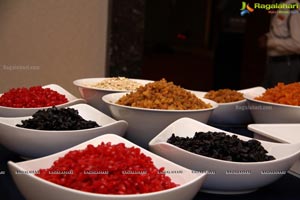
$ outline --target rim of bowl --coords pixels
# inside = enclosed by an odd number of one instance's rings
[[[202,179],[206,177],[206,173],[202,173],[202,174],[190,181],[186,183],[172,188],[166,189],[159,191],[150,192],[146,193],[134,194],[128,194],[124,195],[116,194],[106,194],[96,193],[84,191],[78,189],[68,188],[70,187],[60,185],[44,179],[31,174],[29,175],[31,176],[38,181],[41,181],[45,183],[45,184],[52,185],[52,187],[61,188],[59,189],[64,190],[67,192],[71,192],[87,196],[88,195],[89,196],[107,198],[116,198],[120,197],[120,199],[127,199],[131,197],[145,197],[167,193],[183,188],[191,184],[192,184],[199,179]],[[18,163],[12,162],[16,165]]]
[[[165,141],[157,143],[151,145],[153,146],[157,146],[155,145],[163,144],[171,147],[179,151],[181,151],[187,154],[192,156],[196,156],[198,158],[207,159],[216,162],[225,164],[238,165],[254,165],[269,164],[269,163],[271,164],[279,162],[283,162],[284,160],[289,159],[297,154],[299,154],[299,151],[294,152],[294,153],[287,156],[285,156],[279,159],[275,158],[274,160],[265,161],[251,162],[244,162],[230,161],[218,159],[206,156],[205,156],[191,152],[190,152],[175,145],[168,143]],[[289,144],[282,144],[282,143],[279,145],[291,145]],[[273,142],[269,142],[267,143],[271,143]],[[258,141],[262,142],[259,140],[258,140]],[[265,142],[264,140],[263,142]]]
[[[174,129],[172,126],[179,121],[184,119],[198,124],[198,123],[202,126],[210,128],[213,128],[213,130],[208,130],[205,132],[210,131],[217,132],[223,132],[227,135],[231,135],[229,136],[235,135],[241,140],[245,141],[254,140],[252,139],[259,141],[264,148],[263,143],[274,145],[290,145],[290,144],[265,141],[257,139],[239,135],[228,131],[222,130],[206,124],[201,123],[196,120],[186,117],[185,117],[175,121],[168,126],[163,130],[149,142],[149,146],[152,147],[158,146],[162,144],[170,147],[178,151],[180,151],[186,154],[191,156],[195,156],[198,158],[202,158],[221,163],[225,164],[240,165],[258,165],[262,164],[280,162],[284,160],[288,159],[294,156],[300,152],[300,150],[297,151],[292,154],[283,157],[279,159],[275,158],[275,160],[264,161],[254,162],[244,162],[230,161],[218,159],[206,156],[205,156],[191,152],[172,144],[164,140],[162,141],[157,142],[158,139],[163,137],[169,129]],[[293,145],[300,145],[300,143],[296,143]],[[266,155],[270,155],[274,156],[272,154],[268,154]],[[200,128],[199,124],[197,127],[199,127]]]
[[[54,105],[52,106],[42,107],[36,107],[24,108],[8,107],[4,106],[0,106],[0,108],[4,109],[19,110],[19,109],[26,110],[39,110],[46,109],[54,107],[53,106],[58,107],[64,107],[68,105],[74,101],[73,99],[72,101],[68,101],[68,102],[61,104]]]
[[[56,132],[61,133],[70,133],[70,132],[74,133],[74,132],[78,133],[91,131],[103,128],[119,123],[123,123],[125,122],[128,126],[128,122],[127,122],[124,120],[116,120],[112,118],[113,121],[104,125],[100,125],[94,120],[96,119],[87,119],[90,120],[94,121],[100,126],[98,127],[84,129],[74,130],[48,130],[32,129],[21,127],[16,126],[17,124],[14,125],[0,122],[1,123],[7,126],[11,127],[15,129],[21,129],[25,132],[38,132],[47,133],[56,134]],[[30,119],[33,117],[31,116],[25,116],[23,117],[10,117],[8,118],[12,120],[18,118],[27,118],[22,120]],[[99,119],[99,115],[95,118]],[[74,108],[78,111],[79,111],[78,108]],[[72,106],[71,106],[67,108],[73,108]],[[77,104],[77,105],[81,105],[81,104]],[[83,104],[83,105],[87,105],[85,104]],[[72,105],[75,106],[77,106],[76,105]],[[108,117],[110,118],[111,117],[107,116]]]
[[[232,105],[246,102],[246,98],[244,98],[244,99],[236,101],[224,103],[219,103],[217,102],[220,106],[225,105]],[[210,98],[209,100],[211,100]]]
[[[80,150],[86,148],[88,144],[94,145],[93,143],[97,138],[97,143],[101,143],[100,137],[109,137],[109,135],[116,138],[117,142],[111,144],[115,144],[124,143],[126,147],[128,144],[132,147],[139,148],[141,152],[152,159],[155,157],[164,163],[168,162],[177,168],[182,170],[189,171],[192,173],[191,170],[178,164],[160,156],[148,150],[143,148],[120,136],[113,134],[106,134],[83,142],[79,144],[69,148],[53,154],[39,158],[34,159],[30,161],[38,160],[47,159],[60,155],[56,159],[65,155],[69,152],[75,150]],[[38,181],[42,181],[46,184],[51,185],[54,187],[60,188],[69,192],[73,192],[84,195],[88,195],[96,197],[105,197],[112,198],[121,197],[121,199],[128,199],[128,197],[145,197],[154,195],[158,195],[162,193],[166,193],[183,188],[201,179],[205,179],[207,174],[208,173],[201,173],[193,178],[193,179],[185,183],[172,188],[167,189],[153,192],[137,194],[128,194],[124,195],[114,194],[104,194],[88,192],[63,186],[44,179],[33,174],[27,174]],[[7,161],[16,167],[24,169],[24,168],[17,164],[21,162]],[[84,148],[78,148],[78,146],[84,145]],[[29,160],[24,162],[30,162]]]
[[[6,125],[16,129],[21,129],[25,132],[31,132],[48,133],[54,134],[69,133],[75,133],[73,132],[80,133],[85,132],[92,131],[108,127],[109,126],[122,122],[120,123],[128,123],[124,120],[117,120],[108,124],[102,125],[98,127],[90,128],[86,129],[74,130],[46,130],[32,129],[15,126],[8,124],[6,124]]]
[[[264,104],[272,106],[280,106],[284,107],[300,109],[300,106],[299,106],[284,104],[277,103],[264,101],[255,99],[253,98],[257,98],[252,96],[252,95],[247,94],[243,96],[246,98],[244,99],[258,103]]]
[[[208,111],[213,110],[217,108],[219,104],[214,101],[208,99],[196,97],[199,99],[203,101],[205,102],[203,103],[210,103],[212,107],[208,108],[200,109],[180,110],[175,110],[159,109],[143,108],[139,107],[127,106],[114,103],[116,102],[111,102],[105,98],[111,97],[109,96],[119,95],[123,94],[124,95],[128,93],[115,93],[111,94],[107,94],[102,97],[102,99],[104,102],[113,106],[125,108],[134,110],[145,111],[162,112],[187,112],[191,112]],[[120,98],[122,97],[121,95]]]
[[[133,91],[131,90],[125,90],[107,89],[103,88],[95,87],[81,83],[81,81],[92,80],[96,80],[98,79],[99,81],[109,79],[114,77],[100,77],[98,78],[86,78],[74,80],[73,83],[75,85],[78,87],[82,87],[83,88],[96,90],[100,91],[115,92],[122,92]],[[141,79],[127,78],[127,79],[138,82],[138,83],[145,84],[152,82],[154,82],[151,80]],[[145,82],[146,83],[141,83],[141,82]]]

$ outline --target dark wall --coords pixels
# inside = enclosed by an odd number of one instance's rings
[[[108,58],[109,76],[123,76],[131,78],[137,78],[141,76],[141,68],[143,55],[144,37],[144,18],[145,0],[111,0],[110,11],[110,25],[108,51]]]
[[[247,88],[255,86],[260,86],[262,83],[265,71],[267,57],[266,54],[266,50],[259,47],[258,38],[262,35],[268,32],[271,15],[264,11],[263,12],[255,11],[255,14],[249,15],[247,18],[247,24],[246,28],[244,44],[245,48],[243,50],[243,57],[241,71],[241,88]]]
[[[146,0],[145,27],[144,42],[145,40],[144,56],[142,68],[142,77],[146,79],[158,80],[164,78],[177,84],[189,89],[200,90],[211,88],[212,84],[212,55],[207,46],[207,35],[209,32],[210,11],[210,2],[206,1],[191,0],[187,2],[186,0],[166,0],[162,1],[158,0]]]
[[[256,11],[246,16],[240,16],[241,0],[189,0],[130,0],[126,1],[120,0],[113,0],[112,4],[109,49],[109,58],[110,76],[122,76],[156,80],[163,78],[190,89],[207,91],[205,90],[224,88],[239,89],[257,86],[261,84],[264,72],[266,58],[265,51],[258,47],[258,37],[268,30],[270,15],[265,12]]]

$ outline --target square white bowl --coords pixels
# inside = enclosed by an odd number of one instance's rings
[[[18,117],[29,116],[33,114],[37,111],[41,109],[44,109],[52,107],[52,106],[47,107],[29,108],[17,108],[2,106],[0,106],[0,117]],[[67,102],[63,104],[56,105],[57,108],[65,107],[81,103],[85,103],[85,100],[80,98],[78,98],[73,95],[69,92],[60,86],[56,84],[51,84],[43,86],[43,88],[49,88],[63,95],[67,98],[68,102]],[[1,97],[4,94],[0,94]]]
[[[274,142],[289,143],[293,144],[294,143],[299,143],[300,141],[300,124],[248,124],[248,129],[254,132],[254,138]],[[299,160],[290,168],[289,173],[299,178],[300,178],[300,157]]]
[[[31,173],[17,174],[17,171],[36,171],[42,168],[49,168],[55,160],[72,150],[84,149],[89,144],[96,146],[102,142],[110,142],[113,144],[124,143],[126,147],[140,147],[119,136],[112,134],[107,134],[85,142],[69,149],[46,157],[28,161],[16,163],[9,161],[8,164],[10,172],[17,186],[26,199],[35,200],[55,200],[59,199],[72,200],[137,200],[167,200],[182,199],[191,200],[196,195],[204,181],[206,176],[206,173],[198,174],[192,173],[192,171],[169,161],[144,149],[141,148],[141,153],[151,157],[155,166],[158,168],[164,167],[166,171],[182,171],[182,173],[172,173],[168,174],[172,181],[180,185],[180,186],[162,191],[142,194],[126,195],[111,195],[90,193],[64,187],[53,183],[38,177]]]
[[[129,124],[126,121],[122,120],[117,121],[94,108],[86,104],[78,104],[69,107],[78,110],[79,115],[85,118],[83,119],[96,121],[100,127],[78,130],[66,130],[62,131],[29,129],[15,126],[17,124],[21,124],[21,121],[31,118],[31,116],[11,118],[4,118],[0,117],[0,143],[8,149],[24,157],[31,158],[44,156],[64,150],[85,141],[107,133],[114,133],[123,136]]]
[[[300,143],[296,144],[283,144],[260,141],[263,147],[272,155],[276,158],[275,160],[260,162],[234,162],[221,160],[208,157],[189,152],[174,145],[167,143],[167,140],[171,137],[173,133],[177,136],[184,137],[193,137],[196,132],[206,132],[210,131],[215,132],[223,132],[229,135],[236,135],[232,133],[221,130],[189,118],[181,118],[168,126],[149,142],[149,146],[150,150],[157,154],[178,164],[196,171],[203,171],[208,170],[208,176],[201,190],[212,193],[235,194],[248,193],[254,191],[275,181],[284,175],[287,170],[299,159],[300,153]],[[246,141],[253,138],[251,138],[238,135],[238,138]]]

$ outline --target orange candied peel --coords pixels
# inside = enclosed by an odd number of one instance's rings
[[[279,82],[275,87],[267,89],[262,95],[255,98],[257,100],[265,101],[275,103],[291,105],[298,106],[300,105],[300,83],[298,82],[287,84],[286,84]]]

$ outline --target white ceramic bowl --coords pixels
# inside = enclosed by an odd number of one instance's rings
[[[300,143],[300,136],[299,132],[300,128],[300,124],[248,124],[248,129],[254,132],[254,138],[273,142],[290,143]],[[289,173],[299,178],[300,178],[300,157],[299,160],[289,169]]]
[[[90,85],[94,85],[104,80],[112,78],[110,77],[104,77],[102,78],[88,78],[80,79],[73,81],[73,84],[78,87],[81,97],[85,99],[89,105],[90,105],[96,108],[106,114],[109,115],[111,114],[107,106],[102,100],[102,96],[106,95],[107,94],[119,92],[128,92],[128,90],[117,90],[103,89],[95,87],[90,86]],[[153,81],[148,80],[136,79],[128,79],[134,81],[143,85]]]
[[[300,123],[300,106],[296,106],[274,103],[258,100],[253,99],[263,94],[266,90],[266,89],[262,87],[259,87],[243,96],[247,99],[248,107],[255,123]]]
[[[168,125],[177,119],[184,117],[189,117],[200,121],[206,123],[208,120],[212,112],[218,105],[216,102],[202,98],[203,101],[212,105],[212,108],[207,109],[189,110],[172,110],[154,109],[140,108],[116,104],[115,102],[127,93],[115,93],[103,96],[103,100],[108,106],[111,112],[112,116],[116,119],[120,120],[122,119],[128,122],[128,129],[126,133],[125,137],[131,141],[147,149],[149,141]]]
[[[218,103],[219,106],[213,112],[209,119],[209,124],[214,124],[218,125],[223,124],[230,125],[228,124],[237,125],[248,124],[252,122],[253,122],[253,120],[250,111],[249,111],[246,99],[238,101],[227,103]],[[240,90],[237,91],[240,92],[244,94],[246,94],[250,92],[254,91],[259,87],[255,87],[246,89]],[[193,91],[203,98],[207,92]]]
[[[10,172],[17,186],[26,199],[35,200],[55,200],[59,199],[72,200],[144,200],[167,200],[182,199],[191,200],[199,190],[207,174],[195,174],[190,170],[171,162],[152,153],[141,148],[141,152],[152,158],[154,164],[157,168],[164,167],[166,171],[182,171],[182,173],[173,173],[167,174],[175,183],[180,184],[180,186],[162,191],[150,193],[129,195],[111,195],[90,193],[64,187],[50,182],[40,178],[32,174],[17,174],[17,171],[36,171],[42,168],[49,168],[55,160],[63,156],[69,151],[83,149],[89,144],[96,146],[102,142],[110,142],[113,144],[124,143],[126,147],[138,147],[138,146],[119,136],[110,134],[106,134],[98,137],[67,150],[59,153],[38,159],[16,163],[9,161],[8,164]]]
[[[0,106],[0,117],[20,117],[32,115],[32,114],[41,109],[49,108],[49,107],[29,108],[14,108],[10,107]],[[73,105],[80,103],[85,103],[85,100],[76,97],[60,86],[56,84],[51,84],[43,86],[43,88],[49,88],[61,94],[65,95],[68,101],[69,102],[55,106],[59,108]],[[4,94],[0,94],[0,96],[2,95]]]
[[[57,131],[38,130],[22,128],[23,127],[17,127],[16,124],[21,124],[21,121],[32,117],[32,116],[11,118],[0,118],[0,143],[10,150],[22,156],[30,158],[39,157],[58,152],[100,135],[111,133],[117,134],[123,136],[129,124],[123,120],[117,121],[104,114],[92,107],[86,104],[78,104],[70,107],[78,110],[80,116],[87,120],[92,120],[97,122],[100,126],[95,128],[79,130]]]
[[[269,155],[273,155],[276,159],[271,161],[259,162],[248,162],[246,163],[226,161],[207,157],[195,154],[182,149],[166,142],[170,138],[173,133],[177,136],[184,137],[193,137],[196,132],[206,132],[210,131],[217,132],[224,132],[229,135],[233,135],[233,133],[227,132],[207,125],[189,118],[182,118],[171,124],[154,138],[150,141],[149,146],[150,150],[157,154],[170,160],[178,164],[197,171],[203,171],[208,170],[208,176],[202,188],[205,192],[228,194],[236,194],[252,192],[275,181],[284,175],[289,168],[299,159],[300,153],[300,143],[294,144],[284,144],[261,141],[262,145],[269,153]],[[242,136],[238,136],[238,138],[246,141],[252,138]]]

